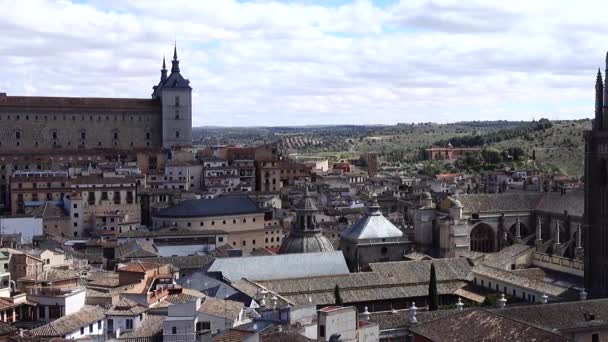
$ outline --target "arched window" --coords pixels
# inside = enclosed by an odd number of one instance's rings
[[[473,251],[482,252],[486,253],[495,251],[495,235],[491,227],[484,223],[480,223],[471,230],[470,237],[470,250]]]

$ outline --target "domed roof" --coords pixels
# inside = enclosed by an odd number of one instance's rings
[[[306,186],[305,189],[304,200],[301,207],[296,209],[298,210],[311,211],[317,211],[317,208],[309,192],[308,186]]]
[[[421,199],[426,200],[432,199],[432,197],[430,193],[426,191],[421,194]]]
[[[278,254],[310,253],[321,252],[330,252],[334,251],[332,243],[324,236],[320,232],[316,232],[313,234],[302,233],[294,230],[288,237],[284,239]]]
[[[354,241],[371,239],[394,238],[401,237],[405,234],[398,228],[382,215],[381,211],[376,199],[374,201],[369,207],[368,213],[353,225],[340,234],[341,239],[345,240]]]

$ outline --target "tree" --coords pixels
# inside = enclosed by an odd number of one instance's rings
[[[343,301],[340,294],[340,289],[338,285],[336,283],[334,290],[335,305],[340,306],[342,306],[343,305]]]
[[[434,311],[438,309],[438,301],[437,284],[436,273],[435,268],[433,263],[431,263],[430,273],[429,290],[428,288],[429,298],[429,311]]]

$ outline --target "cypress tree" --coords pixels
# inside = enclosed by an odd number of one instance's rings
[[[344,305],[343,304],[343,301],[340,294],[340,289],[338,285],[336,284],[334,289],[335,305],[340,306]]]
[[[429,293],[429,311],[434,311],[438,309],[438,301],[437,284],[436,273],[435,268],[433,263],[431,264],[430,273],[430,277],[428,293]]]

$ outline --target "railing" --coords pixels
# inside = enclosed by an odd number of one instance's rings
[[[181,334],[163,335],[163,342],[167,341],[174,342],[196,342],[197,340],[197,334],[195,333],[184,333],[186,334]]]

